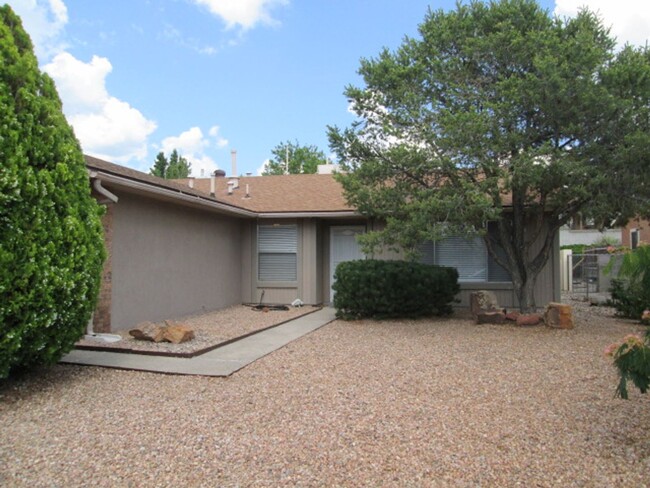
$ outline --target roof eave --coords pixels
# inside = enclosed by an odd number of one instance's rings
[[[96,169],[89,169],[89,175],[91,179],[96,178],[106,183],[125,188],[137,190],[141,192],[182,201],[188,203],[224,213],[245,217],[254,218],[259,217],[257,213],[219,202],[210,198],[166,188],[148,183],[116,175]]]

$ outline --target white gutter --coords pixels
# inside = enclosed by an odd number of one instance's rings
[[[144,192],[167,197],[195,204],[215,210],[218,210],[229,213],[253,218],[258,217],[257,213],[227,205],[217,202],[208,198],[188,193],[184,193],[180,190],[175,190],[154,186],[148,183],[130,179],[94,170],[89,172],[90,177],[107,183],[111,183],[123,187],[135,189]]]

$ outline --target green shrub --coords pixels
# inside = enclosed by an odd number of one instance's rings
[[[635,319],[640,319],[644,310],[650,307],[650,297],[648,293],[644,293],[643,287],[639,284],[626,279],[621,279],[617,278],[612,280],[610,289],[611,295],[610,305],[616,309],[618,316]]]
[[[408,318],[447,314],[452,312],[452,302],[459,291],[458,274],[455,269],[404,261],[358,260],[340,263],[335,270],[335,281],[333,288],[336,293],[334,303],[337,317],[346,319],[367,318]]]
[[[63,116],[60,101],[52,80],[39,71],[30,38],[23,29],[19,19],[7,5],[0,7],[0,378],[7,377],[12,369],[56,361],[73,347],[74,342],[82,335],[96,302],[104,252],[99,206],[91,196],[83,154],[71,128]]]
[[[624,399],[628,399],[627,383],[630,381],[644,394],[650,389],[650,330],[648,330],[644,337],[636,334],[630,334],[624,338],[621,344],[612,344],[606,348],[605,355],[611,357],[614,365],[617,369],[619,374],[619,383],[616,390],[616,396],[620,397]]]
[[[624,255],[618,275],[618,278],[612,280],[611,294],[612,294],[611,303],[616,309],[619,315],[630,318],[640,319],[644,310],[650,308],[650,246],[641,246],[636,249]],[[605,269],[610,270],[609,266]]]

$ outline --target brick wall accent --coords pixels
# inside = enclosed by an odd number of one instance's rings
[[[102,218],[104,234],[104,241],[107,255],[104,264],[97,306],[94,312],[93,321],[93,330],[97,333],[106,333],[111,332],[111,308],[112,286],[112,253],[114,204],[109,202],[106,206],[106,211]]]
[[[623,228],[621,237],[622,245],[629,247],[631,246],[630,233],[632,229],[639,229],[639,243],[646,244],[650,244],[650,221],[642,219],[634,219],[629,222],[627,226]]]

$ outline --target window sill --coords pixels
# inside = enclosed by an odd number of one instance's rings
[[[257,281],[257,288],[298,288],[298,281]]]
[[[459,282],[461,290],[472,290],[476,289],[493,290],[512,290],[513,286],[512,282]]]

